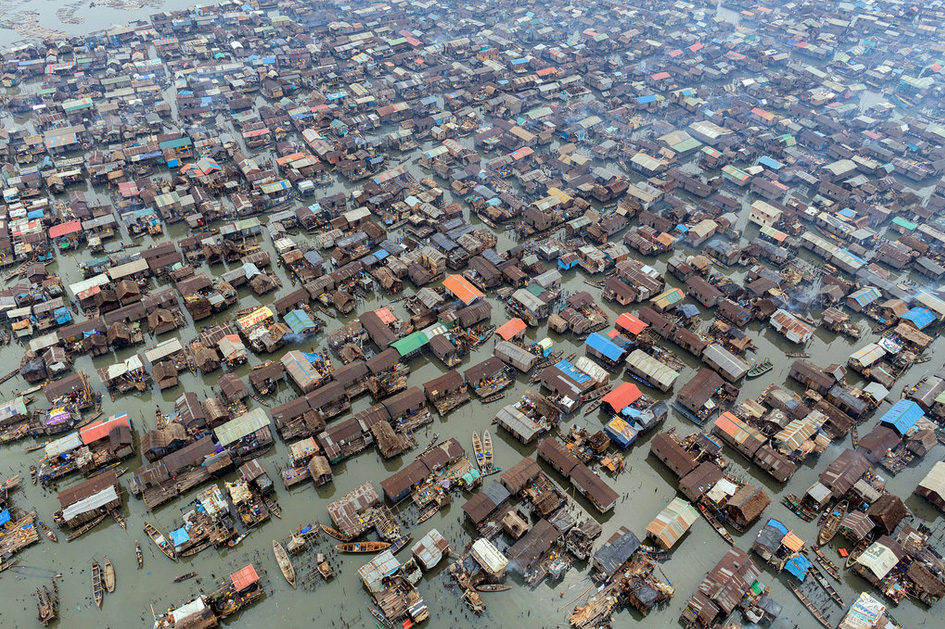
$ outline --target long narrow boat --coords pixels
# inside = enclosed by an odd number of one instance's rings
[[[370,611],[380,626],[386,629],[393,629],[393,622],[387,618],[380,612],[373,608],[371,608]]]
[[[198,572],[192,571],[179,576],[174,579],[174,583],[179,583],[197,576]]]
[[[483,446],[478,432],[473,431],[472,436],[472,443],[477,465],[481,471],[484,471],[484,457]]]
[[[58,537],[54,531],[47,525],[43,521],[38,521],[38,526],[47,537],[52,541],[56,543],[58,542]]]
[[[699,509],[702,515],[709,523],[716,532],[730,545],[735,546],[735,541],[732,536],[718,520],[713,514],[711,514],[705,506],[700,504]]]
[[[851,429],[851,439],[853,448],[856,449],[859,443],[859,436],[857,427],[853,426]]]
[[[822,550],[817,546],[813,546],[812,549],[813,550],[815,559],[820,565],[826,573],[836,581],[841,583],[841,575],[839,567],[823,554]]]
[[[510,585],[495,583],[488,583],[484,584],[480,584],[476,586],[476,590],[480,592],[497,592],[506,591],[510,589]]]
[[[271,514],[278,519],[282,518],[281,508],[276,501],[269,497],[264,495],[262,498],[264,503]]]
[[[484,460],[484,471],[489,472],[493,467],[493,446],[491,436],[489,430],[484,430],[482,434],[483,462]]]
[[[392,545],[388,542],[369,541],[365,542],[353,542],[338,544],[334,547],[340,552],[347,553],[375,553],[388,548]]]
[[[393,541],[389,549],[392,554],[395,554],[404,548],[411,539],[413,534],[408,533],[407,535],[399,538]]]
[[[774,365],[773,362],[766,358],[762,362],[757,364],[750,369],[747,373],[747,378],[752,378],[757,377],[764,374],[773,369]]]
[[[349,537],[343,533],[332,527],[324,524],[320,524],[321,529],[328,535],[340,541],[348,541]]]
[[[815,566],[811,566],[809,574],[812,575],[817,582],[828,595],[832,601],[842,608],[846,608],[843,600],[820,569]]]
[[[819,546],[824,546],[831,541],[838,531],[848,509],[848,500],[842,500],[835,506],[831,508],[820,530],[818,537],[818,542]]]
[[[70,542],[76,539],[94,528],[104,520],[107,514],[100,514],[77,530],[71,533],[67,537],[67,541]]]
[[[176,554],[172,545],[158,529],[149,523],[145,522],[144,527],[144,531],[165,556],[172,560],[176,560]]]
[[[191,547],[186,550],[182,551],[179,556],[182,557],[189,557],[195,555],[211,546],[213,542],[209,539],[206,540]]]
[[[113,509],[108,512],[118,525],[123,529],[127,529],[127,523],[123,517],[117,509]]]
[[[851,569],[858,559],[862,554],[870,545],[870,539],[868,538],[858,543],[856,547],[851,551],[846,560],[844,567],[847,569]]]
[[[114,592],[116,585],[116,579],[114,566],[108,556],[106,555],[104,559],[103,568],[103,578],[106,591],[110,593]]]
[[[102,570],[100,564],[93,558],[91,561],[91,581],[94,601],[97,607],[101,608],[102,602],[104,595],[104,586],[102,576]]]
[[[418,525],[428,520],[434,516],[440,509],[442,505],[437,501],[433,506],[427,509],[419,515],[417,521],[417,525]]]
[[[143,552],[140,545],[136,539],[135,544],[135,553],[138,569],[141,569],[143,566]]]
[[[296,581],[295,569],[284,547],[277,540],[273,540],[272,545],[274,554],[280,569],[287,582],[294,588]]]
[[[804,606],[815,618],[819,623],[827,629],[833,629],[832,626],[819,608],[795,585],[793,581],[789,580],[789,587],[798,599]]]

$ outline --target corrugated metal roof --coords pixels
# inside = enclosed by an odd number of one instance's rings
[[[247,413],[220,426],[214,429],[214,433],[221,445],[226,446],[261,429],[269,425],[270,421],[266,412],[260,408],[254,408]]]

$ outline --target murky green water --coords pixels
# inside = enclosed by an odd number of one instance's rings
[[[19,555],[21,568],[0,575],[5,602],[0,610],[2,626],[30,626],[34,621],[33,590],[52,569],[65,573],[61,583],[63,626],[138,626],[151,622],[151,605],[158,612],[191,599],[199,589],[212,590],[213,577],[229,574],[251,560],[268,572],[268,598],[237,617],[247,623],[269,623],[274,627],[343,625],[372,626],[374,621],[367,613],[368,598],[355,572],[365,561],[358,556],[333,557],[339,576],[329,584],[319,581],[314,592],[292,591],[281,577],[271,553],[271,539],[282,539],[296,526],[313,520],[328,521],[326,504],[365,481],[377,483],[413,458],[411,453],[384,462],[373,448],[334,468],[335,482],[318,490],[306,482],[290,491],[277,488],[284,519],[267,522],[232,551],[209,549],[176,565],[161,555],[140,530],[145,519],[166,530],[179,526],[180,508],[194,496],[185,496],[149,514],[140,500],[126,495],[124,513],[130,526],[125,531],[109,521],[73,543],[45,541]],[[569,607],[559,609],[592,585],[580,566],[570,571],[561,584],[540,586],[533,591],[519,586],[505,593],[486,594],[487,614],[480,620],[469,619],[456,591],[449,589],[444,565],[424,578],[418,588],[431,607],[433,624],[508,626],[525,615],[530,626],[563,625]],[[628,470],[610,482],[623,496],[613,513],[598,518],[604,526],[604,539],[621,524],[642,535],[645,526],[675,494],[675,479],[659,462],[648,456],[647,438],[628,451]],[[701,577],[724,553],[725,545],[706,523],[699,520],[662,569],[678,591],[669,608],[652,613],[644,622],[653,627],[673,622]],[[155,404],[169,411],[175,398],[185,390],[211,395],[220,372],[203,377],[183,373],[177,390],[123,396],[105,403],[105,414],[127,410],[138,436],[152,427]],[[455,437],[467,448],[471,431],[488,428],[496,410],[519,396],[527,386],[522,376],[504,400],[487,405],[471,402],[421,430],[417,440],[424,443],[435,431],[443,437]],[[757,380],[745,381],[740,399],[757,395],[768,383],[784,383],[790,361],[782,353],[797,350],[770,329],[754,323],[749,329],[759,348],[755,355],[773,357],[777,367]],[[762,517],[780,517],[808,542],[814,541],[816,526],[802,522],[776,502],[780,487],[733,452],[728,453],[737,474],[750,476],[765,484],[774,501]],[[459,549],[474,538],[463,524],[460,499],[413,531],[414,541],[435,526]],[[107,596],[101,612],[92,605],[88,566],[91,556],[101,560],[107,553],[115,564],[119,583],[116,593]],[[844,360],[859,345],[820,330],[809,348],[813,362],[823,365]],[[12,495],[17,506],[34,509],[47,521],[57,506],[55,494],[27,484]],[[810,619],[777,575],[767,574],[776,598],[787,608],[780,626],[810,626]],[[834,443],[820,459],[802,467],[782,491],[800,494],[814,481],[817,473],[850,443]],[[533,452],[493,426],[497,465],[507,467]],[[940,454],[937,450],[890,481],[892,491],[905,498]],[[23,473],[35,457],[16,443],[0,452],[0,475]],[[411,363],[410,385],[424,383],[446,370],[439,362],[422,356]],[[101,389],[93,370],[128,356],[135,348],[112,356],[78,359],[75,367],[89,373],[96,389]],[[60,260],[54,267],[66,284],[79,280],[78,264],[89,256],[81,252]],[[261,460],[274,480],[287,455],[285,445],[279,442]],[[899,620],[912,627],[925,615],[922,609],[907,601],[895,612]],[[599,298],[599,290],[585,284],[582,273],[566,272],[565,289],[573,292],[586,289]],[[867,583],[848,574],[841,592],[848,604]],[[685,435],[697,428],[673,412],[666,425]],[[491,341],[463,361],[460,371],[482,360],[491,353]],[[923,501],[910,496],[906,505],[924,518],[936,517]],[[14,345],[0,350],[0,357],[6,365],[18,360],[23,348]],[[136,570],[133,549],[135,539],[141,541],[146,557],[144,570]],[[899,383],[914,383],[934,362],[914,367]],[[259,300],[265,304],[292,290],[288,278],[278,269],[285,287]],[[583,354],[581,346],[552,333],[557,347]],[[699,362],[680,350],[687,367],[680,381],[692,376]],[[173,577],[195,569],[202,580],[173,584]],[[18,377],[0,387],[3,398],[25,385]],[[501,303],[493,299],[493,322],[500,323],[508,319]],[[748,549],[760,523],[738,538],[738,546]],[[606,417],[595,415],[573,420],[597,429]],[[379,307],[389,301],[381,295],[367,298],[365,308]],[[371,405],[367,395],[352,404],[355,413]],[[417,514],[408,509],[401,520],[409,529]],[[283,385],[276,402],[288,400],[295,394]],[[334,541],[323,539],[318,549],[331,555]],[[241,305],[251,305],[257,298],[243,289]],[[590,507],[579,495],[571,508],[585,511]],[[182,342],[193,338],[192,327],[180,330]],[[402,303],[391,306],[400,317],[409,316]],[[513,243],[502,235],[498,250],[508,249]],[[303,575],[311,566],[297,559],[297,570]],[[348,319],[330,320],[328,330],[335,329]],[[60,485],[61,489],[82,479],[70,476]],[[530,328],[530,337],[537,340],[546,334]],[[599,300],[614,317],[620,312]],[[170,236],[181,236],[180,226],[173,227]],[[210,270],[215,275],[227,270],[220,265]],[[654,390],[645,391],[652,397],[662,397]],[[933,355],[943,346],[936,340]],[[666,260],[656,263],[662,271]]]
[[[191,600],[200,590],[212,591],[215,578],[227,575],[251,561],[268,573],[266,599],[227,622],[231,625],[283,627],[375,626],[356,571],[366,560],[355,556],[333,556],[333,540],[322,539],[318,550],[330,554],[338,576],[329,583],[318,581],[314,591],[291,590],[281,577],[271,552],[271,539],[284,539],[293,528],[313,520],[328,522],[326,504],[365,481],[379,482],[414,458],[415,451],[384,462],[373,448],[334,468],[334,483],[318,489],[306,482],[287,492],[278,481],[278,470],[286,461],[286,445],[278,442],[261,460],[275,482],[284,518],[267,522],[231,551],[208,550],[175,564],[161,555],[140,529],[146,519],[166,531],[179,526],[181,508],[194,497],[188,495],[149,514],[141,501],[126,494],[123,510],[129,530],[123,530],[109,520],[74,543],[44,541],[19,555],[19,568],[0,574],[0,628],[35,626],[34,590],[54,571],[61,571],[61,627],[135,627],[150,624],[152,614]],[[430,626],[563,626],[576,597],[581,601],[593,591],[584,566],[577,566],[557,585],[544,584],[533,590],[519,586],[505,593],[484,594],[488,612],[479,620],[470,616],[449,583],[444,564],[424,577],[418,587],[431,609]],[[674,497],[676,482],[671,473],[647,454],[649,438],[644,438],[627,453],[627,471],[609,482],[623,495],[615,510],[602,518],[579,496],[570,506],[579,521],[585,511],[602,521],[604,540],[621,525],[642,536],[646,524]],[[642,620],[645,626],[674,626],[683,605],[705,572],[723,555],[727,547],[705,522],[699,520],[661,569],[678,590],[673,602]],[[420,430],[417,441],[426,442],[436,431],[442,438],[455,437],[468,449],[471,431],[492,428],[497,465],[507,468],[524,456],[533,456],[534,445],[524,447],[490,424],[498,408],[517,399],[528,386],[522,376],[503,400],[485,406],[472,402]],[[802,522],[778,503],[779,493],[802,494],[822,469],[850,444],[848,440],[832,444],[820,459],[803,466],[785,487],[780,487],[734,452],[726,450],[736,473],[766,485],[773,503],[752,529],[736,537],[740,548],[748,549],[764,519],[777,516],[809,543],[815,540],[816,525]],[[127,410],[138,437],[152,427],[155,405],[169,411],[175,398],[186,390],[212,396],[219,371],[206,377],[182,373],[178,389],[105,399],[105,415]],[[790,362],[783,352],[799,351],[769,328],[755,323],[748,328],[758,347],[754,357],[772,357],[777,368],[755,380],[744,382],[740,399],[753,397],[773,382],[794,390],[793,383],[784,384]],[[936,513],[910,492],[942,452],[940,446],[888,482],[891,491],[905,498],[908,508],[925,519],[936,519]],[[475,537],[462,523],[462,497],[412,532],[415,541],[434,526],[450,540],[454,549],[461,550]],[[99,610],[92,604],[88,565],[92,556],[102,560],[107,553],[117,567],[118,587]],[[809,347],[812,363],[844,362],[850,353],[873,338],[871,334],[856,343],[820,330]],[[776,627],[812,627],[815,622],[795,600],[782,577],[767,569],[765,578],[785,610]],[[58,507],[55,493],[27,484],[11,495],[18,507],[34,509],[47,522]],[[0,477],[24,473],[37,457],[16,444],[0,449]],[[88,373],[96,390],[103,390],[94,371],[146,348],[152,343],[95,359],[80,357],[74,367]],[[79,264],[90,257],[85,251],[63,257],[52,268],[66,285],[81,279]],[[446,370],[436,361],[425,357],[412,360],[410,385],[421,385]],[[620,312],[599,299],[600,290],[586,285],[580,272],[565,273],[565,291],[589,290],[614,317]],[[294,288],[280,268],[275,270],[283,280],[283,289],[258,299],[247,289],[241,289],[241,306],[270,302]],[[909,628],[927,620],[926,609],[907,601],[894,614]],[[939,365],[936,361],[914,367],[901,378],[891,397]],[[869,584],[847,572],[840,593],[848,604]],[[0,349],[0,360],[10,369],[19,361],[24,347],[16,345]],[[685,435],[697,428],[673,411],[666,425]],[[491,341],[463,360],[461,371],[490,355]],[[0,397],[6,399],[26,385],[18,377],[0,386]],[[581,345],[551,333],[560,350],[584,354]],[[678,386],[696,372],[699,361],[679,350],[687,366]],[[569,420],[597,429],[606,418],[596,414]],[[133,541],[139,540],[145,552],[145,569],[136,570]],[[494,324],[508,320],[501,303],[492,297]],[[388,304],[389,298],[377,294],[365,300],[365,309]],[[174,585],[173,577],[194,570],[200,578]],[[284,385],[273,404],[289,400],[295,393]],[[354,401],[352,413],[371,406],[367,395]],[[310,554],[295,563],[300,575],[310,569]],[[409,510],[402,513],[402,523],[409,529],[417,514]],[[625,611],[616,616],[617,626],[625,625],[635,614]],[[229,269],[223,265],[199,270],[217,276]],[[195,335],[192,325],[179,331],[183,343]],[[497,249],[504,251],[515,243],[502,235]],[[73,475],[60,484],[60,490],[83,479]],[[391,307],[400,317],[409,316],[402,303]],[[546,329],[528,331],[534,341],[546,335]],[[329,331],[342,325],[349,317],[329,321]],[[185,235],[180,224],[169,231],[172,238]],[[944,348],[941,338],[932,345],[933,357]],[[864,435],[877,420],[876,416],[860,430]],[[645,391],[653,398],[666,397],[653,390]],[[841,611],[836,607],[831,618],[838,622]],[[140,465],[138,460],[125,464],[130,470]],[[667,256],[655,264],[664,271]],[[262,243],[276,259],[269,241]],[[250,365],[238,372],[245,377]]]

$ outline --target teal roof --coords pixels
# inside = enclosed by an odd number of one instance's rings
[[[406,356],[422,348],[429,342],[429,338],[421,331],[417,331],[393,343],[391,346],[398,351],[401,357]]]

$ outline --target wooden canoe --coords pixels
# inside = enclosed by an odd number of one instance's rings
[[[490,432],[487,430],[483,430],[482,437],[483,459],[486,473],[493,468],[493,446]]]
[[[295,587],[296,580],[295,569],[284,547],[277,540],[273,540],[272,545],[274,554],[280,569],[283,575],[290,586]]]
[[[498,592],[510,590],[510,586],[505,584],[481,584],[476,586],[476,590],[480,592]]]
[[[145,522],[144,527],[144,531],[165,556],[172,560],[176,560],[176,554],[172,545],[164,535],[155,527],[149,523]]]
[[[388,542],[369,541],[365,542],[352,542],[335,545],[335,547],[339,552],[350,553],[375,553],[388,548],[392,545]]]
[[[282,516],[281,509],[277,502],[268,496],[263,495],[262,498],[264,503],[271,514],[280,520]]]
[[[113,509],[108,512],[113,519],[122,529],[126,529],[127,527],[126,521],[117,509]]]
[[[408,533],[407,535],[399,538],[393,541],[389,550],[391,553],[396,554],[406,546],[412,538],[412,534]]]
[[[94,528],[104,520],[107,514],[102,513],[97,516],[85,524],[80,528],[74,531],[67,536],[67,541],[71,542]]]
[[[179,583],[197,576],[198,572],[193,571],[182,575],[180,575],[174,579],[174,583]]]
[[[438,502],[433,507],[429,508],[420,514],[417,521],[418,525],[428,520],[434,516],[439,510],[441,506]]]
[[[848,509],[848,500],[841,500],[839,504],[831,508],[819,532],[818,541],[819,546],[825,546],[831,541],[838,531]]]
[[[143,566],[143,552],[140,545],[136,539],[135,544],[135,553],[138,569],[141,569]]]
[[[104,559],[103,568],[103,578],[106,591],[110,593],[114,592],[116,585],[116,579],[114,566],[108,556],[106,555]]]
[[[482,443],[478,432],[473,431],[472,436],[472,444],[476,462],[480,470],[484,470],[484,455]]]
[[[185,550],[180,553],[180,557],[189,557],[195,555],[204,550],[208,548],[212,545],[212,540],[208,539],[203,542],[197,544]]]
[[[101,608],[102,602],[104,595],[104,586],[102,576],[102,570],[100,564],[93,558],[91,561],[91,581],[94,601],[97,607]]]
[[[54,531],[47,525],[44,522],[40,521],[38,523],[39,527],[48,538],[52,541],[56,543],[58,542],[58,537]]]
[[[328,535],[340,541],[346,541],[349,539],[346,535],[330,526],[324,524],[320,524],[321,529]]]
[[[747,373],[747,378],[753,378],[764,374],[773,369],[774,365],[770,360],[766,358],[760,363],[752,367]]]

